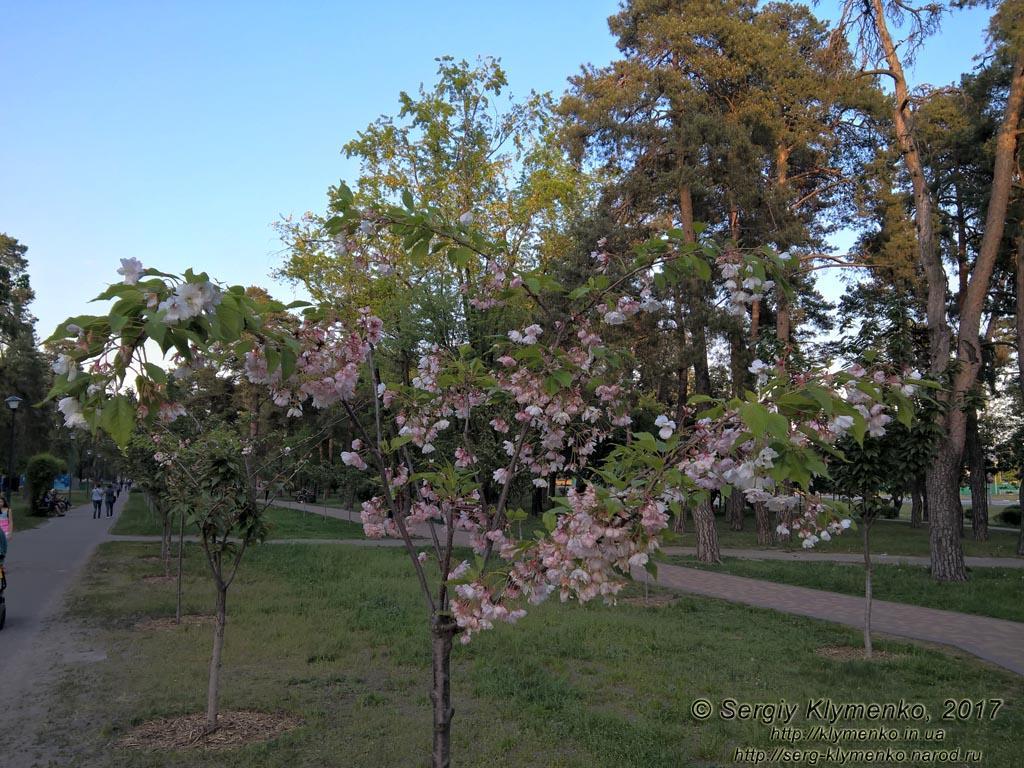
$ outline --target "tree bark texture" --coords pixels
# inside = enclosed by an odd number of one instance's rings
[[[457,631],[457,625],[450,618],[434,616],[432,620],[431,629],[431,641],[433,680],[433,686],[430,695],[433,707],[433,723],[432,768],[450,768],[451,732],[451,724],[454,714],[451,702],[451,690],[450,661],[454,636]]]
[[[946,435],[940,439],[933,463],[926,476],[926,494],[930,519],[930,564],[932,577],[941,582],[960,582],[968,580],[960,537],[960,523],[962,519],[962,507],[959,495],[959,481],[962,456],[960,451]]]
[[[968,414],[967,431],[967,459],[970,476],[971,505],[972,511],[971,521],[973,536],[976,541],[988,541],[988,487],[985,457],[979,432],[979,427],[976,409],[971,408]]]
[[[769,511],[765,504],[760,502],[754,502],[757,538],[758,545],[770,545],[775,543],[775,533],[772,524],[771,516]]]
[[[699,562],[708,563],[721,563],[721,556],[713,509],[710,501],[704,501],[693,509],[694,524],[696,543],[696,555]]]
[[[740,531],[744,530],[744,519],[746,504],[745,498],[739,490],[734,490],[727,500],[726,504],[729,511],[729,515],[732,531]]]

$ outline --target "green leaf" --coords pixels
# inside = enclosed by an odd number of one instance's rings
[[[740,417],[750,430],[753,435],[758,438],[762,437],[768,429],[768,418],[769,414],[766,408],[758,403],[747,402],[742,405],[739,411]]]
[[[222,328],[226,333],[224,337],[221,341],[229,342],[233,341],[241,336],[244,328],[244,319],[242,314],[234,307],[227,302],[223,302],[216,308],[216,316],[220,323]]]
[[[767,429],[770,434],[780,440],[787,440],[789,433],[789,422],[782,414],[776,413],[768,413],[767,418]]]
[[[471,249],[463,246],[453,247],[448,249],[448,255],[449,259],[453,265],[460,269],[466,269],[472,262],[475,255]]]
[[[267,346],[264,351],[267,363],[268,374],[271,374],[280,367],[281,359],[281,354],[277,350]]]
[[[546,529],[550,532],[554,532],[557,526],[557,517],[554,511],[549,510],[543,514],[542,519]]]
[[[121,298],[129,296],[138,297],[140,293],[139,289],[133,285],[126,285],[122,283],[113,284],[95,298],[91,300],[92,302],[108,300],[115,298]]]
[[[105,403],[102,413],[100,425],[122,449],[128,444],[135,425],[135,409],[126,396],[117,395]]]
[[[287,381],[294,373],[297,361],[297,357],[294,351],[290,348],[286,346],[281,349],[280,355],[282,378],[283,381]]]
[[[715,402],[714,398],[707,395],[701,394],[696,394],[698,395],[693,395],[688,398],[687,403],[689,405],[705,403]]]
[[[417,242],[409,251],[409,257],[412,264],[418,267],[422,267],[429,252],[431,240],[429,234]]]
[[[160,384],[166,384],[167,380],[167,376],[166,371],[157,365],[152,363],[146,362],[144,365],[147,373],[152,380]]]
[[[563,387],[567,387],[571,386],[574,377],[570,371],[563,369],[558,369],[550,372],[550,375],[557,380]]]
[[[409,190],[406,189],[401,192],[401,198],[404,206],[410,211],[414,210],[414,200],[413,196]]]

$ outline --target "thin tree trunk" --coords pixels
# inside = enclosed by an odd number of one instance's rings
[[[433,723],[432,768],[450,768],[451,724],[454,714],[451,702],[450,660],[454,636],[458,627],[450,618],[436,616],[432,619],[431,636],[433,686],[430,696],[433,706]]]
[[[919,528],[923,526],[924,512],[924,497],[923,480],[920,478],[915,478],[912,485],[911,492],[912,503],[911,516],[911,528]]]
[[[177,565],[176,602],[176,623],[180,625],[182,618],[183,569],[184,547],[184,540],[185,516],[183,511],[179,509],[179,535]]]
[[[981,442],[976,408],[971,408],[968,414],[967,433],[967,457],[970,474],[970,484],[972,515],[971,522],[974,541],[988,541],[988,488],[985,456]]]
[[[871,628],[872,594],[872,564],[870,554],[870,528],[873,521],[868,519],[866,514],[862,518],[865,571],[865,607],[864,626],[863,630],[865,657],[871,659],[873,651]]]
[[[698,561],[705,563],[721,563],[721,557],[714,515],[710,501],[705,501],[693,508],[693,513],[696,544],[696,554]]]
[[[218,578],[214,638],[210,664],[206,721],[206,733],[211,733],[217,729],[219,709],[219,681],[226,623],[226,601],[227,587]]]
[[[162,521],[161,540],[161,552],[160,556],[164,566],[164,577],[170,576],[171,539],[172,535],[171,528],[171,517],[169,511],[165,506],[159,507]]]
[[[685,503],[682,504],[680,504],[680,510],[678,515],[676,515],[673,527],[673,532],[679,534],[686,534],[686,515],[687,507]]]

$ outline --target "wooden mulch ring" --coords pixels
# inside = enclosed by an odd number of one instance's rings
[[[646,598],[642,597],[624,598],[618,601],[624,604],[645,607],[662,607],[675,603],[677,598],[674,596],[653,596]]]
[[[156,631],[173,629],[183,625],[198,626],[212,624],[215,617],[211,615],[184,615],[179,625],[173,617],[167,618],[163,618],[151,619],[140,622],[135,625],[135,630],[146,631]]]
[[[866,658],[863,648],[856,648],[845,646],[829,646],[816,649],[815,653],[819,656],[837,661],[887,661],[900,658],[900,655],[891,652],[874,649],[870,659]]]
[[[136,727],[115,742],[115,748],[155,751],[190,749],[223,750],[271,740],[302,724],[301,719],[290,715],[248,711],[220,712],[217,730],[205,736],[206,720],[205,713],[196,713],[180,717],[146,722]]]
[[[177,577],[172,575],[173,576],[151,576],[145,577],[141,580],[147,584],[163,584],[175,582]]]

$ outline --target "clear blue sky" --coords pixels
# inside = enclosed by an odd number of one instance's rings
[[[44,338],[67,316],[102,309],[86,302],[117,278],[118,259],[132,257],[169,272],[193,266],[224,282],[264,285],[282,300],[292,298],[292,289],[271,283],[269,272],[280,264],[279,245],[270,226],[279,216],[323,209],[327,187],[343,178],[354,179],[358,168],[339,154],[342,145],[378,116],[397,112],[397,93],[433,82],[438,55],[474,60],[479,54],[501,57],[514,97],[525,96],[531,90],[561,92],[582,63],[608,64],[617,54],[605,20],[618,9],[618,0],[519,0],[503,3],[458,0],[367,2],[295,0],[291,2],[191,1],[23,0],[0,5],[4,43],[0,48],[0,229],[27,245],[39,335]],[[912,75],[913,83],[949,83],[971,67],[970,57],[982,51],[983,13],[946,20],[944,38],[932,41]],[[827,17],[832,5],[823,5],[817,13]]]

